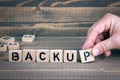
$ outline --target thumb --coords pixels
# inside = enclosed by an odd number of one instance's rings
[[[110,39],[107,39],[98,43],[94,46],[92,50],[92,54],[95,56],[97,56],[103,53],[104,52],[108,51],[113,48],[114,48],[114,42],[113,44],[112,39],[108,38]]]

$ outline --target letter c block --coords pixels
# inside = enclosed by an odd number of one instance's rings
[[[47,50],[38,49],[36,52],[36,61],[39,62],[49,62],[49,50],[45,49]]]

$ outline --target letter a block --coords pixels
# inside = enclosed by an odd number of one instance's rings
[[[64,62],[77,62],[77,50],[64,50]]]
[[[10,50],[9,53],[9,61],[12,62],[21,62],[22,60],[22,50]]]
[[[81,50],[79,51],[81,59],[81,62],[84,63],[95,61],[95,59],[93,55],[91,53],[91,49],[87,49],[89,50]]]
[[[56,50],[58,49],[54,50],[50,50],[50,62],[62,62],[63,60],[63,50],[58,50],[60,49]]]
[[[39,62],[49,62],[49,50],[37,50],[36,53],[36,61]]]
[[[35,62],[35,55],[36,51],[33,49],[23,49],[23,62]]]
[[[8,43],[8,49],[11,50],[15,50],[20,48],[19,42],[10,42],[12,43]]]
[[[0,52],[6,52],[7,50],[7,45],[5,44],[0,44]]]
[[[22,39],[23,42],[33,42],[35,39],[35,35],[27,35],[27,34],[23,36]]]
[[[7,36],[3,36],[5,37],[0,38],[0,42],[3,43],[15,42],[15,38],[13,37]]]

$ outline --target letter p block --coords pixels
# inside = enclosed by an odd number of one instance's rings
[[[81,50],[79,51],[81,59],[81,62],[84,63],[95,61],[95,59],[93,55],[91,53],[91,49],[87,49],[89,50]]]

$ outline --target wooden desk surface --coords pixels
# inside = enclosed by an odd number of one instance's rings
[[[101,56],[96,57],[96,58],[95,62],[83,64],[79,62],[75,63],[44,63],[34,62],[30,63],[16,62],[14,63],[8,62],[8,53],[1,53],[0,56],[0,79],[13,80],[39,80],[45,80],[49,79],[51,80],[56,79],[65,80],[63,79],[68,79],[91,80],[116,80],[120,79],[120,60],[120,56],[119,51],[113,51],[112,55],[109,57],[108,58]],[[82,44],[84,43],[85,37],[37,37],[35,41],[32,43],[22,43],[20,40],[20,38],[17,38],[17,42],[18,40],[21,44],[21,49],[26,49],[30,48],[37,49],[46,49],[44,48],[51,49],[74,49],[78,50],[81,49]]]

